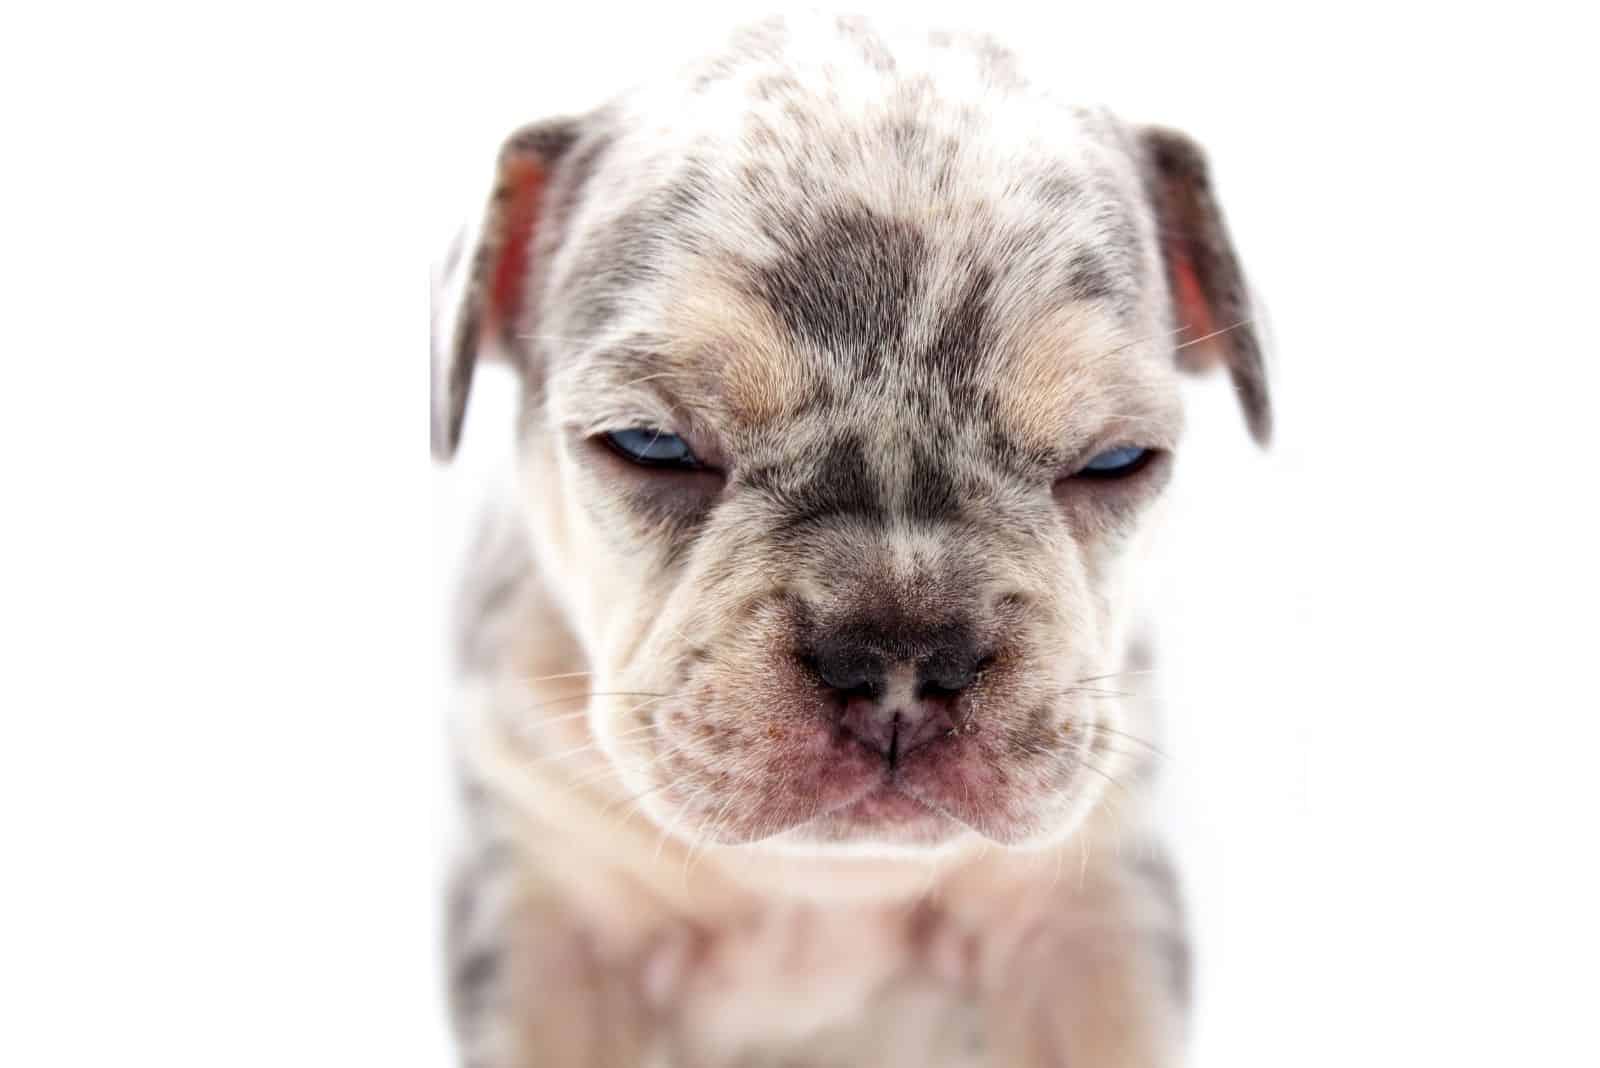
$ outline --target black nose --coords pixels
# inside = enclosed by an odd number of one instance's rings
[[[983,657],[975,645],[970,643],[959,646],[942,646],[918,664],[917,678],[920,692],[927,694],[955,694],[968,687],[977,676]]]
[[[836,629],[816,644],[807,659],[822,683],[832,692],[841,726],[867,746],[885,755],[892,764],[915,749],[956,728],[958,697],[976,678],[986,657],[968,628],[944,627],[922,631],[889,633],[874,627],[851,626]]]

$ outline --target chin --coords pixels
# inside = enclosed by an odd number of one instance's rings
[[[960,822],[885,782],[855,801],[823,815],[774,839],[787,849],[827,854],[921,856],[940,853],[955,843],[975,837],[973,832]]]

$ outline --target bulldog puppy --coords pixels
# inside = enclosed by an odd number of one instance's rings
[[[889,37],[857,18],[762,22],[710,58],[623,95],[589,115],[532,124],[505,143],[486,215],[445,264],[434,306],[436,456],[455,451],[476,361],[506,359],[522,380],[517,491],[487,518],[461,600],[457,734],[469,827],[448,923],[453,1009],[464,1063],[485,1068],[580,1066],[1150,1066],[1181,1059],[1190,965],[1175,879],[1142,803],[1158,764],[1134,577],[1181,440],[1180,371],[1221,364],[1231,376],[1251,431],[1264,442],[1271,424],[1263,368],[1243,282],[1197,147],[1183,136],[1056,100],[992,40],[940,33]]]

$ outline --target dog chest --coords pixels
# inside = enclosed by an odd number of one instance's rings
[[[790,1068],[829,1068],[869,1064],[890,1068],[937,1064],[955,1067],[984,1064],[984,1035],[976,1001],[965,983],[939,974],[928,951],[934,940],[925,932],[910,931],[902,916],[798,906],[782,909],[665,952],[676,960],[652,962],[667,1025],[655,1062],[663,1067],[687,1065]]]

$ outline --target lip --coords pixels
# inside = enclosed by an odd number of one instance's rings
[[[867,793],[839,813],[845,820],[865,826],[894,826],[923,821],[939,815],[933,809],[900,790],[887,779],[873,786]]]

